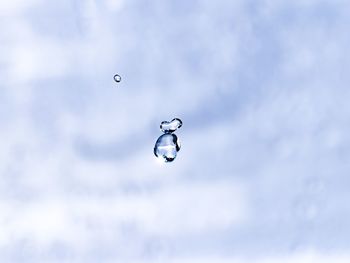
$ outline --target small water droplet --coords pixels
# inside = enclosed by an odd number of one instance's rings
[[[167,133],[162,135],[161,135],[156,142],[154,149],[154,153],[158,158],[162,158],[165,162],[171,162],[176,158],[177,154],[177,153],[180,149],[180,143],[176,135]]]
[[[165,133],[172,133],[176,131],[176,130],[182,126],[182,121],[178,118],[174,118],[171,122],[165,121],[163,121],[160,125],[160,130]]]
[[[117,74],[115,75],[114,76],[114,80],[119,83],[121,80],[121,76]]]

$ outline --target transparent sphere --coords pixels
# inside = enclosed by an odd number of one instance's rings
[[[176,135],[174,134],[173,134],[168,133],[161,135],[156,142],[154,149],[154,153],[156,157],[163,159],[166,162],[171,162],[176,158],[177,154],[177,153],[180,149],[180,143]]]
[[[115,76],[114,74],[114,79],[116,82],[120,82],[121,80],[121,76],[117,74]]]

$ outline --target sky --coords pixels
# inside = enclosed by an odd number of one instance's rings
[[[345,0],[297,0],[293,1],[261,0],[176,1],[166,0],[64,0],[60,1],[28,0],[0,0],[0,205],[0,263],[36,262],[122,263],[272,263],[276,262],[299,263],[350,262],[350,210],[348,205],[350,177],[350,90],[348,86],[350,62],[349,45],[350,2]],[[176,133],[182,146],[174,163],[160,163],[153,154],[154,144],[160,135],[159,124],[177,117],[183,121],[183,125]],[[123,80],[117,84],[113,79],[114,74],[119,74]]]

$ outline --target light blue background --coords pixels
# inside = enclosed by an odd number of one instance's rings
[[[1,0],[0,9],[0,262],[136,262],[204,263],[281,262],[350,262],[350,212],[349,208],[350,134],[350,51],[350,2],[345,0],[246,1],[242,0],[197,1],[75,0],[50,1],[38,0]],[[182,148],[173,164],[161,165],[153,155],[153,146],[160,133],[159,122],[179,117],[185,125],[176,133],[182,142]],[[116,84],[112,77],[118,72],[123,80]]]

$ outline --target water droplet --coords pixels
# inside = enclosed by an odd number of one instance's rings
[[[119,83],[121,80],[121,76],[117,74],[115,75],[114,76],[114,80]]]
[[[165,133],[172,133],[176,131],[176,130],[182,126],[182,121],[180,119],[176,118],[174,118],[171,122],[165,121],[163,121],[160,125],[160,130]]]
[[[154,153],[158,158],[162,158],[165,162],[171,162],[176,158],[177,154],[177,153],[180,149],[180,143],[176,135],[167,133],[162,135],[161,135],[156,142],[154,149]]]
[[[171,122],[165,121],[161,122],[160,126],[160,130],[165,134],[162,135],[158,138],[154,147],[154,152],[155,156],[161,159],[166,162],[171,162],[176,158],[177,154],[177,153],[180,149],[180,143],[177,137],[173,132],[174,132],[179,128],[182,126],[182,122],[179,118],[174,118]]]

